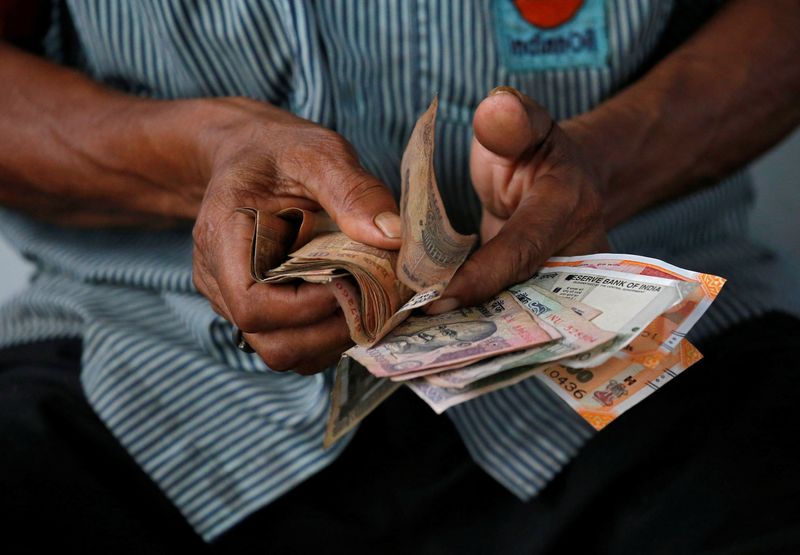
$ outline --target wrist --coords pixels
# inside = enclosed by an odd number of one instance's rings
[[[129,169],[129,174],[143,183],[142,191],[151,197],[156,211],[186,219],[193,219],[199,210],[207,184],[211,175],[209,158],[202,143],[209,110],[204,100],[168,100],[132,99],[128,97],[116,110],[108,133],[110,137],[106,144],[106,157],[111,160],[117,159]]]
[[[42,169],[42,175],[31,176],[29,182],[40,183],[45,192],[79,199],[86,207],[93,206],[96,210],[129,211],[170,219],[191,219],[196,215],[205,185],[198,169],[198,158],[194,156],[189,121],[181,101],[158,101],[130,96],[92,84],[82,87],[81,95],[66,95],[65,102],[71,109],[65,112],[48,110],[44,132],[50,164]]]

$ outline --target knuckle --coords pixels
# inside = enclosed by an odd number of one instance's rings
[[[316,156],[319,156],[320,152],[327,153],[334,155],[336,159],[340,159],[344,155],[352,155],[354,151],[352,146],[342,135],[335,131],[325,128],[319,127],[315,142],[308,146],[314,149]]]
[[[264,351],[262,358],[269,368],[275,371],[284,372],[292,370],[298,366],[298,360],[291,350],[284,345],[278,344],[273,344]]]
[[[594,217],[602,213],[603,204],[603,200],[602,196],[595,186],[588,187],[582,203],[585,207],[587,214]]]
[[[305,166],[310,165],[329,165],[331,161],[336,162],[353,155],[353,148],[347,140],[337,132],[320,127],[311,132],[306,134],[304,139],[295,144],[292,149],[292,155],[296,162]]]
[[[389,191],[373,178],[364,172],[356,171],[350,171],[346,179],[343,180],[346,184],[338,197],[340,209],[346,213],[353,212],[361,205],[386,194]]]
[[[356,160],[355,151],[348,141],[337,132],[321,127],[298,134],[296,142],[280,152],[278,166],[284,169],[285,173],[312,190],[324,189],[316,192],[322,193],[327,186],[337,184],[342,168],[354,164]]]
[[[574,220],[577,225],[578,230],[581,230],[592,227],[596,227],[602,219],[603,207],[602,197],[597,189],[593,185],[589,185],[584,188],[578,201],[578,205],[574,211]]]
[[[256,312],[247,304],[239,300],[228,303],[235,325],[240,329],[245,332],[251,333],[259,331],[260,323],[261,320]]]
[[[210,289],[207,283],[207,275],[201,255],[195,250],[192,259],[192,282],[195,289],[205,297],[210,298]]]

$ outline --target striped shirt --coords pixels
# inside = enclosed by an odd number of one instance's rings
[[[146,0],[135,2],[56,0],[46,48],[51,59],[76,65],[98,81],[134,94],[166,99],[211,96],[242,95],[269,102],[340,132],[354,145],[365,167],[398,192],[401,153],[416,119],[437,91],[440,103],[435,164],[441,189],[454,224],[463,231],[475,231],[481,210],[469,182],[468,163],[472,113],[487,91],[499,84],[512,85],[538,100],[559,120],[589,110],[642,73],[681,25],[699,21],[691,2],[660,0],[586,0],[573,18],[545,33],[533,32],[509,0],[370,0],[330,0],[319,2],[296,0]],[[216,315],[191,284],[191,230],[156,231],[59,229],[4,210],[0,215],[3,233],[38,268],[29,288],[0,310],[0,346],[60,337],[83,338],[82,382],[90,403],[115,436],[207,542],[333,461],[346,446],[351,435],[329,450],[321,448],[332,372],[307,377],[270,371],[257,356],[241,353],[231,343],[231,325]],[[707,189],[643,213],[611,232],[614,250],[659,257],[681,266],[728,277],[727,288],[691,335],[696,341],[771,309],[789,307],[780,260],[748,239],[747,220],[752,194],[747,174],[739,174]],[[473,459],[513,493],[526,500],[543,488],[593,434],[589,426],[535,380],[528,380],[448,410]]]

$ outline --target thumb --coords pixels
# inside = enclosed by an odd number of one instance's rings
[[[502,86],[492,90],[487,97],[481,102],[476,110],[473,122],[474,137],[483,148],[495,155],[513,162],[527,151],[542,143],[554,122],[545,108],[513,87]]]
[[[325,176],[327,182],[325,186],[316,187],[316,199],[344,233],[353,240],[380,248],[391,249],[399,249],[401,242],[401,225],[396,202],[391,192],[383,183],[358,165],[334,169]]]
[[[518,203],[527,180],[515,178],[522,161],[531,157],[550,135],[554,122],[545,109],[512,87],[498,87],[490,92],[476,110],[473,122],[474,134],[470,159],[471,178],[476,192],[485,208],[493,214],[501,218],[508,218]]]

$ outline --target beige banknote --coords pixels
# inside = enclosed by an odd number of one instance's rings
[[[299,280],[328,285],[344,311],[353,341],[360,345],[372,345],[406,318],[411,311],[438,298],[475,243],[476,235],[460,235],[450,225],[439,192],[433,169],[434,131],[438,102],[435,98],[427,111],[419,118],[407,145],[401,164],[402,191],[400,212],[403,241],[399,253],[375,248],[355,242],[331,227],[329,218],[297,209],[289,209],[272,216],[250,209],[242,209],[255,216],[251,268],[252,277],[260,282],[276,284]],[[290,246],[295,250],[283,261]]]
[[[281,283],[301,278],[313,283],[326,283],[336,297],[344,313],[354,341],[360,344],[369,344],[389,331],[386,327],[387,323],[415,293],[398,281],[394,271],[397,258],[397,252],[376,248],[354,241],[340,231],[320,235],[290,255],[290,259],[278,267],[269,271],[263,281],[267,283]]]
[[[397,274],[401,281],[416,292],[427,291],[441,292],[464,261],[478,238],[474,235],[461,235],[452,228],[445,211],[434,173],[434,135],[438,96],[418,121],[413,131],[401,163],[401,212],[403,240],[399,255]]]

